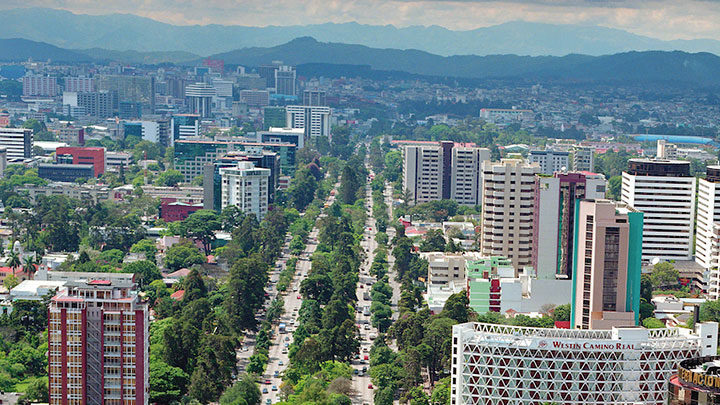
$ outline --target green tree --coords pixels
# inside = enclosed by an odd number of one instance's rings
[[[608,184],[607,197],[614,200],[620,200],[621,187],[622,181],[622,176],[618,175],[612,177],[608,180]]]
[[[420,250],[424,252],[440,251],[444,251],[446,245],[446,241],[444,236],[442,230],[437,229],[433,230],[431,228],[426,234],[424,239],[420,245]]]
[[[317,181],[307,168],[303,168],[295,171],[295,177],[288,191],[290,196],[290,200],[295,208],[300,211],[304,211],[313,199],[317,188]]]
[[[202,209],[193,213],[182,222],[182,228],[184,231],[185,236],[201,242],[204,248],[205,254],[209,254],[212,249],[212,242],[216,240],[215,232],[221,229],[221,223],[216,212],[212,210],[206,210]]]
[[[15,276],[17,268],[21,268],[22,264],[21,259],[17,252],[11,250],[5,263],[6,266],[11,268],[12,270],[12,275]]]
[[[245,374],[220,397],[220,405],[256,405],[260,404],[261,396],[261,392],[253,378],[249,375]]]
[[[650,276],[650,280],[654,289],[658,289],[675,286],[679,284],[679,272],[670,262],[661,262],[654,265]]]
[[[4,280],[3,281],[3,285],[9,290],[13,289],[14,288],[21,283],[20,282],[19,279],[13,274],[9,274],[11,275],[6,276]]]
[[[177,170],[172,169],[163,172],[159,174],[155,181],[155,185],[162,186],[174,187],[183,181],[183,175]]]
[[[152,358],[149,365],[150,371],[149,381],[150,385],[150,402],[155,402],[163,404],[167,404],[181,399],[185,390],[189,380],[189,376],[180,368],[171,366],[161,360]]]
[[[450,387],[450,377],[445,377],[437,382],[434,387],[430,399],[430,403],[433,405],[450,405]]]
[[[642,325],[646,328],[651,329],[665,328],[666,327],[664,323],[660,320],[656,318],[650,317],[648,317],[642,321]]]
[[[131,246],[130,252],[135,253],[144,253],[147,260],[155,263],[155,259],[157,252],[156,243],[149,239],[142,239]]]
[[[183,268],[188,268],[195,264],[202,264],[206,262],[206,257],[202,254],[198,248],[191,244],[187,243],[178,243],[167,249],[164,261],[166,267],[174,271]]]
[[[469,321],[469,314],[471,310],[469,308],[469,300],[465,291],[460,292],[452,295],[447,299],[440,316],[452,319],[459,323],[465,323]]]
[[[138,283],[138,285],[142,290],[154,281],[162,279],[162,274],[155,264],[147,259],[134,262],[123,265],[123,272],[136,274],[135,278]]]
[[[570,321],[571,315],[571,304],[564,304],[558,306],[554,308],[552,314],[555,321]]]
[[[26,401],[33,403],[39,402],[44,403],[49,402],[49,394],[48,377],[39,377],[34,379],[33,379],[27,387],[25,393],[21,399],[21,402]]]

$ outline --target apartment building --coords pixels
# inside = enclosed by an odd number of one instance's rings
[[[52,299],[49,306],[48,329],[49,403],[54,405],[111,404],[149,404],[149,360],[148,356],[149,340],[148,326],[149,320],[147,307],[137,296],[132,282],[99,278],[67,282],[64,289]]]
[[[710,272],[708,283],[708,294],[710,299],[715,300],[720,299],[720,166],[707,166],[706,178],[699,178],[697,188],[697,213],[695,251],[695,261]]]
[[[537,150],[529,152],[529,162],[538,163],[540,167],[541,173],[551,175],[555,173],[569,170],[569,152],[548,150]]]
[[[575,171],[581,171],[594,172],[594,154],[592,148],[582,147],[577,147],[573,149],[573,166],[572,166]]]
[[[693,226],[695,218],[695,206],[696,178],[690,175],[690,161],[655,159],[631,159],[628,164],[628,170],[622,173],[622,186],[621,201],[644,213],[643,250],[643,260],[651,260],[655,258],[662,260],[692,260]]]
[[[486,256],[503,256],[510,259],[514,268],[519,269],[532,265],[532,246],[534,223],[535,199],[535,175],[541,171],[538,163],[527,163],[521,159],[504,159],[500,162],[485,161],[482,165],[483,175],[483,186],[482,205],[483,225],[481,241],[481,252]]]
[[[455,145],[452,149],[451,174],[451,199],[462,205],[479,205],[481,202],[482,162],[486,161],[490,161],[490,150],[486,148],[479,148],[474,146],[460,145]]]
[[[235,205],[243,212],[247,214],[253,213],[258,220],[262,220],[266,214],[268,209],[269,187],[270,169],[261,168],[257,168],[252,162],[240,161],[235,168],[221,168],[219,171],[222,179],[221,196],[221,208],[223,209],[230,205]]]
[[[0,128],[0,147],[4,147],[7,152],[7,157],[8,161],[20,161],[32,157],[33,139],[33,130],[24,128]]]

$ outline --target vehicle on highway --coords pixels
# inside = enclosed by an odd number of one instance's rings
[[[267,380],[266,378],[265,383],[267,385],[271,384],[271,382],[268,378]]]
[[[273,385],[271,389],[273,391],[277,391],[277,386]]]
[[[353,374],[357,375],[359,372],[359,370],[357,369],[353,369]]]
[[[281,359],[278,363],[279,366],[283,366],[284,364],[282,360]]]
[[[373,389],[374,388],[372,384],[368,384],[368,389]]]
[[[283,334],[286,333],[286,324],[283,322],[282,321],[279,325],[279,333]]]
[[[262,391],[263,394],[268,394],[268,390],[267,388],[263,388]]]
[[[365,373],[363,371],[359,371],[358,376],[359,376],[361,377],[365,375]]]
[[[279,376],[279,371],[277,370],[275,370],[273,376],[274,378],[278,378]]]

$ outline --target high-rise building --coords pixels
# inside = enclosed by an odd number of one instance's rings
[[[7,166],[7,149],[4,147],[0,147],[0,178],[4,178],[4,172]]]
[[[222,180],[222,184],[221,209],[231,205],[235,205],[243,212],[247,214],[254,214],[258,220],[262,220],[266,214],[268,209],[269,187],[270,169],[258,168],[251,162],[238,162],[237,167],[233,168],[223,168],[219,169]]]
[[[128,121],[124,123],[125,137],[132,135],[144,140],[161,144],[165,146],[170,146],[170,120],[166,119],[158,119],[156,120]],[[181,132],[185,136],[186,128],[180,128],[181,124],[178,122],[178,136]],[[189,125],[194,128],[191,130],[192,136],[197,136],[194,125]]]
[[[269,105],[270,96],[268,90],[241,90],[239,96],[241,101],[252,107],[263,107]]]
[[[84,108],[85,114],[92,117],[103,118],[112,117],[116,110],[115,106],[118,104],[117,99],[117,93],[113,91],[98,91],[94,92],[76,93],[78,107]]]
[[[420,142],[408,141],[403,148],[403,189],[409,192],[410,199],[408,203],[415,204],[444,199],[452,199],[463,205],[481,205],[481,168],[482,162],[490,160],[490,151],[486,148],[479,148],[472,144],[461,144],[448,141],[434,142]]]
[[[303,90],[303,105],[310,106],[327,106],[327,101],[326,92],[322,90]]]
[[[34,75],[30,74],[22,78],[23,88],[23,96],[40,96],[53,97],[57,95],[59,90],[57,83],[57,78],[55,77],[39,75]]]
[[[195,83],[187,86],[185,90],[185,93],[189,108],[192,113],[200,115],[201,118],[207,118],[212,116],[212,100],[216,93],[214,87],[206,83]]]
[[[532,248],[535,205],[534,201],[535,187],[535,176],[540,170],[538,163],[527,163],[521,159],[504,159],[500,162],[483,161],[482,212],[483,218],[481,242],[481,253],[486,256],[504,256],[511,260],[514,268],[519,270],[532,265]]]
[[[546,150],[538,150],[536,151],[530,151],[529,160],[534,163],[538,163],[540,167],[541,173],[551,175],[557,172],[565,171],[569,170],[569,152]]]
[[[639,317],[641,263],[643,235],[643,213],[627,205],[607,200],[586,201],[576,201],[577,219],[574,232],[577,246],[574,256],[573,298],[571,302],[571,327],[581,329],[607,329],[637,325]]]
[[[274,61],[269,65],[263,65],[258,68],[258,73],[261,78],[265,79],[265,87],[268,89],[276,89],[276,84],[275,80],[276,78],[275,71],[282,65],[282,61]]]
[[[95,91],[94,79],[90,77],[71,77],[69,76],[64,78],[64,92],[74,92],[78,93],[87,92],[91,92]]]
[[[170,145],[174,145],[176,141],[183,139],[191,138],[200,136],[200,116],[196,114],[177,114],[172,116],[170,127]]]
[[[330,123],[331,113],[330,107],[322,106],[306,106],[290,105],[286,107],[286,125],[293,128],[304,128],[306,141],[308,141],[312,138],[317,137],[326,137],[332,142]]]
[[[280,95],[289,96],[297,96],[296,83],[296,72],[295,67],[282,65],[278,67],[275,71],[275,78],[276,94]]]
[[[576,171],[581,171],[594,172],[594,157],[592,148],[580,147],[576,147],[573,151],[573,169]]]
[[[286,112],[284,107],[265,107],[263,110],[263,129],[268,131],[270,127],[283,128],[287,127],[286,120]]]
[[[606,182],[603,175],[597,174],[574,172],[564,173],[556,172],[553,177],[536,176],[533,246],[533,265],[539,279],[571,278],[572,274],[574,243],[575,202],[584,199],[601,199],[605,197]]]
[[[53,297],[49,305],[48,326],[49,403],[54,405],[77,404],[121,404],[140,405],[149,403],[149,321],[147,305],[141,302],[134,290],[134,284],[124,280],[94,279],[89,278],[85,281],[67,281],[63,290]]]
[[[95,86],[98,91],[104,91],[115,92],[117,95],[116,101],[113,107],[117,110],[119,102],[124,102],[137,103],[147,107],[149,113],[154,113],[155,105],[155,80],[154,76],[146,75],[141,76],[119,75],[101,75],[95,77]]]
[[[710,299],[715,300],[720,299],[720,166],[707,166],[706,177],[698,179],[697,200],[697,223],[695,247],[695,261],[710,272],[708,283],[708,294]]]
[[[644,213],[643,250],[643,260],[651,260],[655,258],[662,260],[692,260],[693,228],[695,217],[695,204],[696,178],[690,175],[690,161],[647,159],[630,159],[628,170],[622,173],[622,186],[621,201]]]
[[[63,127],[58,130],[58,141],[66,143],[70,145],[84,145],[84,127],[79,127],[69,126],[67,127]]]
[[[76,165],[91,165],[93,168],[94,177],[98,177],[104,173],[106,169],[105,160],[105,148],[101,147],[60,147],[56,149],[56,161],[59,163],[64,163]]]
[[[24,128],[0,128],[0,147],[6,148],[7,154],[7,159],[10,161],[21,161],[24,159],[32,157],[33,139],[33,130]]]

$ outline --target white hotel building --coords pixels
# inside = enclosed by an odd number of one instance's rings
[[[628,170],[622,173],[622,186],[621,201],[644,213],[643,246],[642,260],[651,260],[656,257],[662,260],[692,260],[693,228],[695,216],[696,177],[690,175],[690,161],[650,159],[631,159],[628,163]]]
[[[635,327],[592,330],[534,328],[476,323],[467,323],[453,326],[451,376],[451,405],[497,404],[530,405],[547,403],[572,404],[665,404],[668,391],[668,380],[683,359],[716,354],[717,346],[718,323],[698,323],[697,334],[686,328],[647,329]]]
[[[708,295],[711,300],[717,300],[720,296],[720,197],[720,166],[708,166],[706,178],[698,180],[697,203],[697,220],[695,261],[704,268],[710,270],[710,276],[708,282]]]
[[[230,205],[235,205],[243,212],[247,214],[251,213],[255,215],[258,220],[262,220],[267,213],[268,208],[269,188],[270,169],[255,167],[252,162],[240,161],[236,167],[219,169],[222,181],[221,190],[221,208],[223,209]]]

